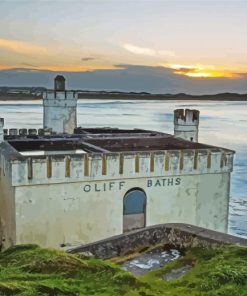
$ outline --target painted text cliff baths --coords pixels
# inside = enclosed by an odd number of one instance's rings
[[[198,143],[199,110],[174,110],[174,135],[158,132],[138,129],[124,130],[113,128],[89,128],[77,127],[76,115],[77,93],[72,91],[66,91],[64,77],[58,76],[55,82],[55,90],[44,93],[44,129],[4,129],[4,121],[0,118],[0,233],[2,249],[14,244],[27,243],[36,243],[42,246],[59,247],[92,242],[138,228],[163,223],[187,223],[223,232],[227,232],[230,176],[233,166],[233,151],[226,149]]]

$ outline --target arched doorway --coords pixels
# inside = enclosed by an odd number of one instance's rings
[[[123,200],[123,232],[125,232],[145,227],[146,213],[146,195],[145,193],[142,189],[138,188],[133,188],[126,193]]]

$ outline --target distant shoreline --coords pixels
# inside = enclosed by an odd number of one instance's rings
[[[78,99],[97,100],[148,100],[152,101],[156,100],[167,101],[186,101],[190,100],[204,101],[208,100],[215,101],[247,101],[247,94],[227,93],[223,93],[212,95],[199,95],[177,94],[159,94],[137,93],[110,92],[97,92],[82,92],[78,94]],[[42,95],[36,96],[31,94],[15,93],[0,93],[0,101],[17,101],[42,100]]]
[[[117,100],[148,100],[152,101],[153,100],[170,101],[175,100],[173,101],[179,100],[183,101],[192,100],[199,100],[203,101],[207,100],[218,101],[247,101],[247,94],[227,94],[205,95],[201,95],[195,96],[197,95],[177,94],[172,95],[168,94],[147,94],[125,93],[80,93],[78,97],[80,99],[95,99],[110,100],[108,99]]]

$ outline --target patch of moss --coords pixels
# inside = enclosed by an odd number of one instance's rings
[[[115,296],[121,295],[136,296],[154,296],[159,295],[170,296],[185,295],[196,296],[247,296],[247,247],[227,246],[217,249],[212,249],[206,250],[195,248],[188,251],[186,255],[166,266],[137,278],[129,273],[124,271],[118,266],[108,261],[104,261],[93,258],[82,258],[78,255],[67,254],[62,251],[50,249],[43,249],[35,245],[25,245],[21,246],[15,246],[0,254],[0,295],[17,295],[24,296],[55,295],[78,296],[82,295]],[[163,275],[177,268],[189,264],[193,266],[190,272],[180,278],[169,281],[163,280]]]

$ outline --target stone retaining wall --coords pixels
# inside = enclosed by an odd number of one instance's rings
[[[191,225],[178,223],[176,224],[164,224],[147,227],[143,229],[137,230],[131,232],[116,236],[96,242],[72,248],[66,251],[70,253],[74,253],[91,252],[95,257],[105,259],[117,256],[122,256],[132,252],[135,250],[142,250],[156,245],[161,243],[173,245],[175,248],[184,249],[197,246],[207,248],[220,246],[228,244],[247,246],[247,239],[240,238],[230,235]]]

